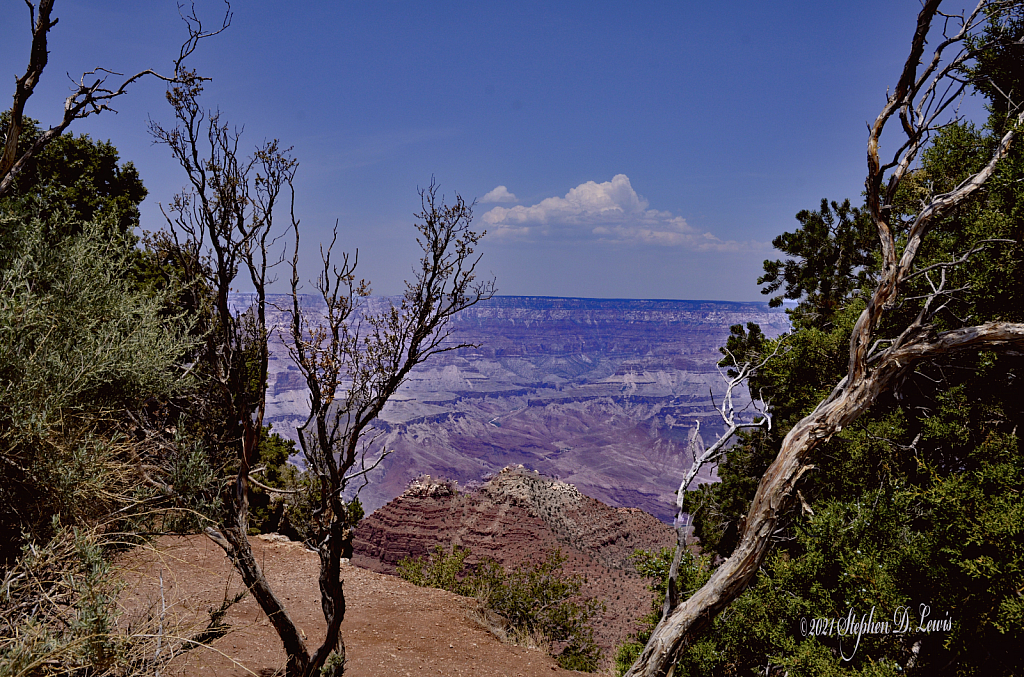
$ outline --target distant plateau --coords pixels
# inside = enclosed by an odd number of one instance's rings
[[[575,485],[582,493],[613,506],[639,508],[665,521],[672,520],[675,490],[690,461],[686,454],[687,439],[697,420],[706,440],[722,431],[715,405],[720,402],[726,384],[716,365],[731,325],[755,321],[769,337],[790,330],[787,314],[761,303],[698,301],[593,299],[504,296],[485,301],[458,314],[450,324],[450,341],[477,345],[437,355],[414,371],[375,423],[377,437],[371,449],[393,451],[368,478],[359,495],[368,513],[400,495],[414,478],[427,474],[471,485],[484,481],[508,465],[519,465]],[[306,420],[308,405],[304,380],[275,331],[272,335],[267,419],[281,434],[296,440],[296,428]],[[312,296],[301,300],[313,321],[322,310]],[[387,306],[388,298],[374,297],[366,300],[369,313]],[[268,320],[284,330],[288,316],[273,310]],[[699,479],[713,482],[715,472],[711,468]],[[283,308],[284,297],[270,301]],[[243,307],[244,295],[234,301]]]

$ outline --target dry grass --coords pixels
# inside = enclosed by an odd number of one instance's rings
[[[61,527],[47,546],[27,545],[22,557],[4,571],[0,592],[0,677],[48,675],[132,676],[160,674],[161,669],[173,657],[216,639],[224,630],[221,620],[226,610],[242,596],[226,594],[220,608],[208,610],[205,614],[181,614],[166,603],[162,574],[158,584],[158,596],[147,606],[128,608],[119,603],[122,583],[109,566],[109,545],[96,529],[88,530]]]
[[[503,643],[533,649],[550,651],[550,643],[544,635],[538,630],[531,631],[510,626],[506,619],[486,606],[486,601],[478,598],[475,605],[467,611],[467,617],[482,628],[486,630]]]

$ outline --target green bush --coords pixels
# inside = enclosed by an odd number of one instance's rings
[[[190,446],[145,444],[148,435],[135,423],[140,412],[186,395],[192,385],[187,356],[197,343],[188,320],[168,307],[165,292],[140,290],[133,281],[134,237],[111,225],[108,214],[100,224],[48,211],[34,217],[0,204],[0,578],[0,676],[39,674],[152,674],[157,649],[153,627],[136,632],[119,623],[115,585],[107,557],[140,537],[134,531],[153,530],[182,515],[196,515],[211,475],[202,452]],[[170,486],[185,490],[179,510],[168,511]]]
[[[0,585],[0,677],[28,674],[108,674],[131,663],[141,654],[152,654],[154,641],[151,633],[140,635],[118,629],[117,587],[112,581],[109,564],[95,532],[64,527],[55,518],[52,527],[55,537],[45,546],[27,545],[19,558],[4,570],[4,577]]]
[[[636,564],[637,572],[642,576],[651,580],[649,587],[655,594],[650,611],[639,619],[640,629],[617,648],[615,659],[615,675],[622,676],[639,656],[650,637],[661,616],[667,588],[671,564],[674,557],[674,551],[669,548],[663,548],[659,551],[636,550],[631,557]],[[681,555],[677,579],[677,584],[681,599],[686,599],[704,584],[710,576],[710,558],[694,554],[686,549]]]
[[[148,398],[157,400],[182,394],[190,383],[181,366],[183,356],[194,346],[185,318],[165,316],[162,296],[142,293],[128,280],[132,262],[132,241],[111,237],[101,224],[78,224],[78,233],[54,242],[44,235],[68,220],[60,215],[48,215],[45,220],[0,213],[3,246],[0,261],[0,413],[0,562],[11,562],[26,537],[44,543],[50,536],[53,515],[66,524],[87,524],[120,511],[140,485],[137,470],[140,465],[133,442],[122,433],[123,411],[136,409]]]
[[[469,553],[467,549],[455,545],[448,552],[442,545],[437,545],[433,553],[426,557],[420,558],[407,557],[398,562],[398,573],[400,577],[418,586],[438,588],[469,597],[475,593],[476,588],[464,571],[464,562]]]
[[[214,471],[210,466],[208,454],[198,442],[179,438],[169,455],[170,466],[169,479],[175,495],[175,505],[163,518],[162,527],[169,531],[186,533],[199,531],[209,523],[209,517],[216,514],[221,507],[220,497],[215,490],[217,479]]]
[[[252,474],[252,479],[272,488],[292,492],[300,489],[300,473],[296,467],[288,463],[288,458],[295,453],[295,443],[273,431],[271,424],[261,428],[259,442],[257,449],[258,457],[255,463],[257,469]],[[255,534],[287,531],[289,522],[282,519],[290,504],[295,502],[294,494],[270,492],[251,482],[250,486],[249,519],[249,535]]]
[[[473,570],[467,571],[465,563],[469,551],[458,546],[447,549],[439,544],[429,556],[422,558],[405,558],[399,562],[398,573],[402,578],[420,586],[441,588],[461,595],[478,597],[483,607],[499,615],[503,620],[510,635],[522,639],[538,637],[546,643],[559,665],[567,669],[591,672],[596,671],[602,656],[593,636],[592,619],[606,608],[603,603],[594,599],[580,599],[580,593],[586,581],[581,575],[569,575],[563,572],[565,557],[558,549],[540,563],[524,563],[509,571],[493,560],[484,560]]]

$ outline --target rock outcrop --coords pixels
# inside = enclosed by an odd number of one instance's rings
[[[535,297],[499,297],[463,311],[450,323],[451,342],[477,345],[437,355],[413,372],[376,422],[378,436],[372,454],[383,448],[395,451],[369,477],[360,499],[370,512],[400,494],[412,478],[425,473],[465,482],[477,481],[507,465],[516,463],[576,485],[582,493],[612,505],[638,507],[666,521],[672,519],[675,490],[690,461],[685,452],[689,433],[698,419],[704,435],[715,436],[722,426],[713,407],[725,385],[716,365],[731,325],[754,321],[771,337],[789,329],[788,317],[762,303],[583,299]],[[304,385],[282,344],[271,345],[267,421],[294,440],[295,427],[303,422],[308,408]],[[370,298],[367,307],[370,313],[387,307],[389,299]],[[307,299],[311,320],[321,311],[314,299]],[[271,321],[284,326],[287,317],[271,312]],[[713,480],[710,469],[700,480]]]
[[[401,558],[426,556],[437,545],[456,545],[469,549],[468,564],[472,565],[488,557],[510,569],[528,561],[537,562],[558,548],[566,557],[565,570],[587,577],[586,594],[604,600],[608,609],[594,626],[599,645],[610,651],[635,629],[634,621],[649,610],[653,594],[647,589],[648,582],[637,574],[631,556],[637,549],[656,550],[676,544],[672,528],[639,509],[610,507],[581,493],[576,487],[516,466],[505,468],[486,483],[470,491],[460,490],[454,482],[423,477],[416,480],[398,497],[364,519],[355,532],[352,564],[380,572],[394,573]]]

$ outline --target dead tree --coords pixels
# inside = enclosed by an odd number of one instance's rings
[[[286,648],[302,640],[253,557],[248,539],[249,475],[258,457],[258,443],[263,423],[268,363],[267,288],[272,267],[282,260],[271,255],[275,238],[275,217],[282,189],[289,187],[298,163],[275,141],[264,142],[249,158],[239,152],[239,133],[223,121],[219,112],[207,112],[198,103],[203,81],[191,73],[184,73],[166,95],[175,112],[176,126],[168,129],[152,121],[149,128],[156,141],[167,146],[185,171],[190,185],[164,211],[168,226],[165,248],[175,259],[173,267],[187,275],[200,275],[203,280],[185,280],[194,297],[190,303],[206,323],[205,347],[196,358],[208,387],[189,404],[208,418],[217,418],[216,431],[207,441],[218,467],[234,468],[235,478],[218,525],[209,527],[207,534],[228,553],[245,583],[285,642]],[[254,290],[247,310],[238,314],[232,306],[230,293],[240,270]]]
[[[985,23],[1000,13],[1021,3],[982,0],[972,12],[959,15],[940,12],[940,0],[927,0],[919,14],[909,55],[896,84],[868,132],[866,190],[867,207],[878,233],[882,266],[877,283],[851,333],[847,373],[811,413],[795,424],[783,441],[777,457],[760,481],[734,552],[695,594],[666,612],[627,676],[669,675],[679,655],[747,587],[766,558],[778,521],[793,503],[796,484],[812,466],[817,448],[868,410],[876,399],[922,362],[958,352],[1024,347],[1024,323],[992,322],[939,332],[933,322],[955,290],[947,288],[943,274],[920,303],[919,312],[894,336],[878,336],[882,316],[898,302],[912,302],[905,292],[911,280],[929,271],[915,267],[915,260],[936,221],[976,194],[1004,160],[1024,118],[1024,109],[1009,100],[1009,125],[985,166],[947,193],[928,195],[899,238],[895,235],[893,206],[897,191],[934,133],[950,119],[950,113],[971,84],[963,74],[977,53],[986,47]],[[880,141],[884,130],[895,119],[902,138],[891,155],[882,158]],[[929,35],[935,48],[926,56]]]
[[[337,239],[337,227],[330,245],[321,249],[323,269],[314,285],[326,309],[324,318],[311,322],[302,308],[299,292],[298,260],[299,228],[293,216],[296,253],[292,262],[292,323],[288,340],[290,355],[304,376],[310,393],[310,415],[298,431],[300,445],[313,481],[308,485],[314,509],[315,545],[319,555],[321,603],[327,627],[325,641],[310,655],[301,643],[288,650],[291,675],[342,675],[346,656],[340,626],[346,609],[339,560],[351,550],[352,526],[345,497],[350,485],[375,468],[388,452],[382,450],[374,457],[370,452],[375,435],[374,420],[414,367],[436,354],[471,346],[450,338],[449,322],[456,313],[494,295],[494,280],[477,280],[475,248],[483,234],[471,230],[472,206],[456,194],[453,205],[446,205],[433,182],[420,193],[422,210],[417,216],[418,243],[424,252],[400,302],[375,313],[360,302],[370,293],[367,282],[355,279],[357,256],[342,255],[340,262],[332,263],[332,250]]]
[[[742,356],[750,358],[742,361],[726,348],[722,349],[726,356],[724,363],[730,367],[722,373],[726,383],[726,388],[718,413],[725,426],[725,432],[709,447],[705,448],[699,434],[700,424],[698,419],[689,439],[688,451],[692,459],[691,466],[684,476],[676,493],[676,507],[675,524],[677,539],[677,546],[670,568],[662,614],[663,619],[679,604],[678,575],[683,552],[687,545],[686,539],[691,525],[689,515],[686,522],[682,522],[686,493],[702,468],[719,463],[728,449],[730,440],[742,431],[760,428],[771,430],[771,419],[768,407],[755,401],[749,404],[758,413],[747,421],[738,418],[734,403],[734,392],[739,387],[744,387],[750,378],[778,355],[784,344],[780,341],[772,352],[765,356]]]
[[[229,452],[223,458],[236,468],[228,509],[205,533],[224,550],[281,638],[287,657],[286,675],[341,675],[346,655],[340,631],[345,605],[340,563],[350,548],[351,522],[345,496],[350,483],[368,473],[383,457],[365,462],[373,435],[372,422],[414,367],[435,354],[466,346],[449,340],[448,323],[455,313],[493,295],[494,281],[477,281],[475,248],[483,234],[471,230],[472,208],[457,195],[453,205],[445,205],[433,183],[422,194],[418,241],[424,253],[400,303],[380,313],[369,312],[361,302],[370,291],[366,282],[355,282],[356,257],[331,262],[337,235],[322,252],[323,269],[315,286],[326,307],[326,318],[311,323],[301,308],[298,273],[299,224],[294,214],[293,178],[298,163],[275,141],[263,143],[249,159],[239,157],[239,137],[216,112],[205,112],[198,103],[203,83],[187,76],[167,93],[178,122],[172,130],[151,123],[153,137],[169,147],[186,172],[191,186],[171,203],[167,218],[179,270],[207,271],[206,282],[193,288],[210,291],[213,318],[204,355],[212,402],[198,403],[223,423],[218,445]],[[309,472],[316,548],[321,562],[319,581],[326,631],[325,641],[312,653],[254,557],[247,537],[250,475],[259,456],[259,434],[263,424],[268,361],[267,288],[271,269],[281,260],[272,254],[278,235],[274,219],[285,195],[289,197],[295,246],[292,262],[292,322],[285,341],[310,390],[311,413],[298,434]],[[238,314],[232,306],[229,291],[241,270],[254,290],[247,310]]]
[[[57,123],[43,132],[27,147],[20,147],[20,137],[24,127],[24,109],[47,65],[48,55],[47,45],[49,32],[58,22],[57,18],[51,18],[54,0],[40,0],[38,7],[29,0],[25,0],[29,10],[32,39],[29,61],[25,73],[17,78],[13,104],[10,110],[9,125],[0,160],[0,198],[9,193],[15,186],[17,177],[34,156],[39,154],[47,144],[60,135],[75,121],[111,109],[111,102],[125,93],[130,85],[149,75],[169,83],[180,82],[185,59],[194,52],[200,40],[219,34],[229,26],[232,15],[229,2],[221,26],[213,30],[206,30],[192,7],[188,13],[180,12],[181,17],[187,27],[188,35],[173,63],[173,75],[166,76],[148,68],[123,79],[117,84],[107,83],[110,77],[123,75],[100,67],[84,73],[74,86],[73,93],[65,99],[63,116]]]

